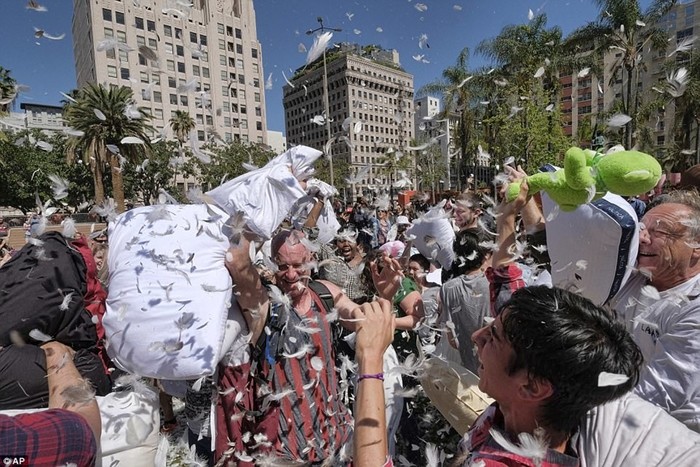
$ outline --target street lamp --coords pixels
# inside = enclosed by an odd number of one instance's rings
[[[324,46],[323,55],[323,85],[324,105],[327,140],[328,142],[331,138],[330,115],[329,104],[327,71],[326,60],[326,50]],[[327,27],[323,25],[323,18],[319,16],[317,20],[320,26],[314,29],[310,29],[306,31],[306,35],[312,35],[317,32],[321,32],[322,33],[326,31],[341,32],[343,29]],[[332,155],[328,154],[329,158],[330,180],[330,184],[334,187],[333,160]]]

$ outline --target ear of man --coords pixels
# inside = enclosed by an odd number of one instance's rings
[[[525,401],[536,402],[548,399],[554,392],[554,388],[551,382],[545,379],[531,376],[525,376],[519,386],[518,391],[519,396]]]

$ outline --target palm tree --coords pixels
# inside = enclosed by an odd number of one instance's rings
[[[190,133],[195,127],[195,122],[187,111],[176,110],[169,123],[174,133],[176,138],[179,142],[181,148],[189,138]]]
[[[609,70],[609,87],[619,83],[622,98],[619,103],[619,111],[632,117],[632,121],[625,127],[624,142],[626,147],[633,147],[636,128],[639,124],[637,112],[640,107],[640,92],[638,88],[639,76],[644,69],[644,60],[640,59],[646,50],[665,50],[667,45],[666,33],[655,25],[660,18],[665,15],[679,0],[654,0],[647,10],[642,12],[639,0],[594,0],[600,9],[598,19],[573,32],[566,41],[573,47],[589,48],[591,44],[595,44],[594,50],[600,59],[608,53],[615,53]]]
[[[17,94],[16,82],[10,75],[10,70],[4,68],[0,65],[0,114],[7,112]]]
[[[101,85],[89,84],[78,91],[75,103],[71,102],[64,107],[64,119],[74,130],[82,132],[82,136],[70,138],[67,152],[69,161],[74,160],[79,151],[84,161],[90,167],[94,178],[95,202],[100,203],[106,198],[103,182],[104,168],[109,166],[111,178],[112,193],[117,205],[117,209],[120,213],[125,209],[122,167],[123,162],[138,163],[150,149],[148,134],[152,129],[149,123],[150,115],[135,107],[126,108],[133,105],[133,93],[130,88],[122,86],[105,87]],[[130,137],[132,142],[124,139]]]
[[[474,123],[472,108],[472,97],[470,81],[472,76],[468,68],[468,63],[470,52],[465,46],[459,53],[455,64],[445,69],[442,73],[442,80],[424,85],[417,94],[424,95],[433,95],[438,94],[442,96],[443,106],[439,119],[449,119],[457,116],[459,122],[456,128],[456,137],[459,149],[459,157],[457,165],[458,171],[457,181],[460,191],[463,165],[467,162],[465,157],[468,152],[468,147],[471,137],[471,133]]]

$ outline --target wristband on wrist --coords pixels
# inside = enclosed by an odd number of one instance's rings
[[[358,376],[358,382],[359,382],[366,379],[375,379],[379,380],[384,381],[384,374],[382,373],[378,373],[376,374],[362,374]]]

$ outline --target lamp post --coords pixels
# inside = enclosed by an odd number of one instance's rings
[[[328,83],[326,59],[326,51],[324,47],[323,54],[323,89],[324,105],[327,140],[328,142],[331,138],[330,115],[328,89]],[[323,17],[317,17],[317,21],[320,26],[314,29],[310,29],[306,31],[306,35],[312,35],[317,32],[321,32],[322,33],[326,31],[340,32],[343,30],[339,28],[334,28],[323,26]],[[330,184],[334,187],[333,160],[332,155],[328,154],[329,158]]]

